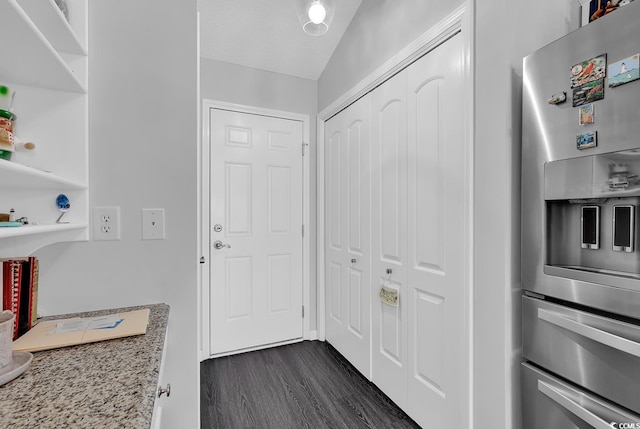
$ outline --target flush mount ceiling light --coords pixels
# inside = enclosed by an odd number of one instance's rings
[[[333,18],[334,12],[334,5],[333,0],[296,0],[296,10],[300,22],[305,33],[314,36],[318,36],[326,33],[328,30]]]

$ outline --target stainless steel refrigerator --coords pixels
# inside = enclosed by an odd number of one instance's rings
[[[640,50],[640,1],[632,2],[524,58],[523,91],[522,184],[522,314],[523,333],[522,408],[523,429],[586,428],[640,428],[640,226],[638,222],[640,207],[640,85],[638,61]]]

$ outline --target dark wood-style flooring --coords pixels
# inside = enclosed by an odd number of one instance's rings
[[[381,429],[420,428],[414,422],[374,385],[367,380],[328,343],[317,341],[305,341],[300,343],[210,360],[201,363],[201,429],[244,429],[248,428],[265,429],[372,428]]]

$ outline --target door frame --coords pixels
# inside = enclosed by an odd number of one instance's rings
[[[369,92],[418,59],[460,32],[464,40],[463,90],[471,99],[460,108],[463,116],[465,160],[462,169],[466,173],[465,214],[465,243],[462,257],[465,261],[465,289],[464,293],[465,340],[466,373],[463,379],[463,391],[468,392],[467,401],[463,410],[463,420],[472,428],[473,416],[473,343],[474,333],[472,324],[473,318],[473,235],[474,119],[475,92],[474,79],[474,21],[475,5],[474,0],[468,0],[441,21],[432,27],[320,112],[317,117],[317,265],[317,315],[318,339],[325,341],[325,315],[326,305],[325,294],[326,288],[324,271],[325,261],[324,253],[325,249],[325,161],[325,122],[333,116]]]
[[[201,242],[201,255],[205,259],[200,261],[201,275],[200,292],[201,296],[200,341],[199,354],[200,362],[209,359],[211,318],[210,311],[211,270],[210,209],[210,161],[211,152],[209,143],[210,135],[210,109],[214,108],[232,111],[239,113],[259,115],[302,122],[303,133],[300,151],[304,145],[307,149],[302,159],[303,165],[303,225],[305,229],[302,246],[303,256],[302,300],[305,311],[302,321],[303,325],[303,335],[302,340],[315,339],[315,333],[310,330],[310,282],[311,251],[310,210],[310,153],[308,149],[310,142],[310,119],[309,115],[231,103],[208,99],[202,99],[202,123],[200,171],[200,213],[199,238]],[[263,348],[262,346],[243,350],[244,351]],[[281,343],[285,344],[300,341],[294,340]],[[209,232],[208,238],[204,238],[205,232]]]

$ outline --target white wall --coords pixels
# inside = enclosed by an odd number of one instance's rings
[[[199,371],[197,349],[197,275],[198,264],[196,223],[197,183],[197,54],[196,1],[142,0],[90,0],[89,4],[90,156],[90,182],[91,206],[119,206],[121,210],[121,241],[59,244],[37,251],[41,264],[39,312],[49,314],[163,302],[170,305],[168,349],[164,381],[172,384],[172,397],[164,399],[163,421],[166,427],[199,428]],[[166,208],[166,241],[141,241],[141,208]]]
[[[214,100],[311,115],[315,118],[317,102],[317,81],[281,74],[223,62],[201,57],[201,97]]]
[[[464,0],[439,1],[431,0],[363,0],[361,5],[319,79],[318,110],[321,111],[409,44],[464,3]]]
[[[520,307],[520,190],[522,58],[578,27],[580,15],[577,1],[567,0],[560,2],[533,2],[522,0],[495,0],[490,2],[476,1],[476,44],[475,57],[476,97],[474,185],[475,189],[474,219],[475,226],[474,299],[474,428],[515,429],[520,427],[519,366],[521,360]]]
[[[310,157],[310,225],[306,226],[306,230],[311,234],[310,299],[311,303],[308,315],[310,319],[310,330],[316,330],[317,326],[316,303],[316,244],[315,240],[316,224],[316,129],[317,103],[317,82],[310,80],[218,61],[201,57],[200,71],[201,75],[201,98],[308,115],[310,119],[310,149],[308,153]]]

